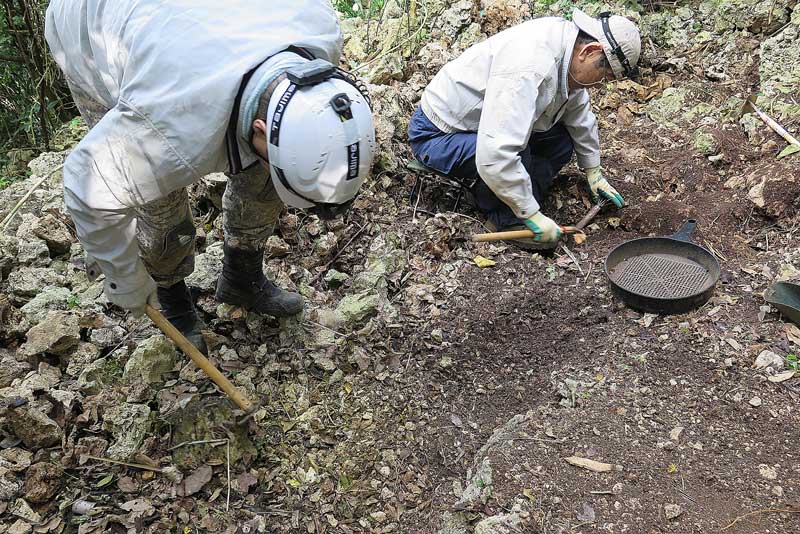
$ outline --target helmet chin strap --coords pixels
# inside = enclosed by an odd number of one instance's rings
[[[604,80],[601,80],[592,84],[586,84],[576,79],[572,72],[572,60],[570,60],[570,65],[568,69],[568,75],[574,83],[581,87],[592,87],[599,83],[600,83]],[[580,51],[585,50],[586,46]]]
[[[571,66],[569,70],[568,68],[568,75],[574,83],[582,87],[593,87],[602,82],[603,80],[598,81],[591,84],[586,84],[582,82],[581,82],[575,78],[571,71]]]

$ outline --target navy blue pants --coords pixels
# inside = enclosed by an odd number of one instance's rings
[[[415,157],[427,166],[457,179],[463,183],[473,184],[471,190],[476,206],[500,230],[523,222],[513,214],[511,209],[497,197],[479,176],[475,161],[477,132],[462,132],[447,134],[438,129],[425,115],[419,107],[412,116],[409,126],[408,136]],[[573,142],[563,124],[559,123],[546,132],[532,134],[527,149],[520,153],[523,164],[530,176],[534,198],[540,203],[551,186],[560,169],[570,161],[573,151]]]

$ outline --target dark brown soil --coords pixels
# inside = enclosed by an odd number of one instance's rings
[[[747,172],[759,158],[739,131],[720,133],[724,164],[719,168],[691,149],[668,149],[641,130],[614,131],[612,146],[636,146],[637,153],[614,149],[604,163],[630,206],[601,214],[586,246],[576,248],[582,270],[564,261],[565,269],[513,249],[492,257],[499,265],[491,270],[468,265],[458,275],[463,286],[449,298],[444,313],[429,326],[443,331],[443,348],[423,356],[425,392],[436,416],[426,444],[432,479],[442,481],[435,491],[433,509],[444,509],[457,502],[450,481],[462,479],[492,432],[517,414],[534,414],[526,435],[493,457],[495,476],[493,497],[481,512],[499,513],[527,489],[535,511],[529,531],[616,532],[720,532],[748,511],[790,509],[800,485],[796,448],[800,435],[796,410],[798,387],[772,383],[749,367],[762,349],[787,349],[782,324],[770,315],[764,323],[758,319],[762,299],[753,292],[753,281],[739,269],[765,260],[758,242],[769,232],[770,223],[749,201],[723,188],[729,174]],[[688,218],[699,221],[694,240],[712,250],[722,260],[723,276],[712,301],[693,313],[674,317],[646,318],[612,298],[602,271],[602,262],[609,249],[632,237],[673,234]],[[764,512],[742,518],[725,533],[800,532],[800,514]],[[575,179],[556,188],[542,210],[561,221],[578,221],[587,205]],[[562,458],[575,455],[624,466],[621,472],[597,474],[566,464]],[[581,383],[572,399],[559,395],[559,386],[567,377]],[[595,511],[596,521],[586,523],[577,517],[587,505]],[[667,520],[664,507],[669,504],[681,506],[681,516]],[[669,439],[675,427],[684,427],[677,439]],[[675,139],[690,147],[689,141],[674,133]],[[410,531],[433,532],[433,526]]]

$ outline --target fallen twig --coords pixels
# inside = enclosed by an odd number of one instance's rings
[[[582,276],[585,276],[585,273],[582,268],[577,258],[567,246],[562,242],[559,244],[564,251],[570,258],[574,262]]]
[[[89,455],[81,455],[86,458],[98,461],[119,465],[145,470],[157,472],[162,473],[164,469],[141,464],[129,463],[106,458]]]
[[[800,513],[800,510],[780,509],[760,509],[748,513],[738,517],[732,522],[728,525],[720,530],[724,532],[729,529],[742,520],[750,516],[766,513]]]
[[[421,198],[424,184],[424,177],[420,176],[419,179],[420,180],[419,185],[420,183],[419,189],[417,193],[417,198],[414,207],[412,215],[412,222],[416,222],[416,215]]]
[[[226,442],[226,449],[227,471],[227,492],[226,507],[226,511],[229,511],[230,503],[231,486],[230,455],[230,438]]]
[[[196,445],[205,444],[220,445],[225,443],[229,441],[228,439],[212,439],[208,440],[204,440],[190,441],[183,442],[166,450],[172,451],[182,447]]]

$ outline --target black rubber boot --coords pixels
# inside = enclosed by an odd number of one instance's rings
[[[287,291],[278,287],[266,278],[262,271],[263,251],[251,251],[233,248],[224,245],[224,255],[223,270],[217,284],[216,299],[221,302],[242,307],[252,312],[279,317],[287,317],[302,312],[304,305],[304,299],[300,294]]]
[[[198,316],[192,300],[191,293],[183,280],[170,287],[158,287],[157,294],[163,315],[197,348],[205,355],[207,348],[201,330],[206,326]]]

